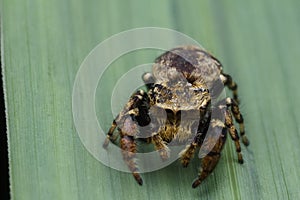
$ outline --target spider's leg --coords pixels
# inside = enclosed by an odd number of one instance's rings
[[[212,149],[209,148],[207,155],[206,154],[203,158],[202,157],[200,170],[198,176],[194,181],[192,185],[193,188],[195,188],[213,171],[217,164],[220,158],[220,154],[225,143],[226,139],[226,128],[224,124],[221,120],[217,119],[212,119],[210,123],[211,128],[212,126],[212,131],[217,132],[222,131],[220,135],[216,138],[212,135],[211,134],[206,136],[207,141],[207,147],[211,145],[211,144],[214,145]],[[202,144],[201,150],[203,147],[205,152],[206,145]]]
[[[231,98],[227,98],[226,101],[226,103],[228,107],[231,106],[231,110],[235,119],[239,124],[239,128],[242,139],[243,144],[247,146],[249,145],[249,141],[245,134],[244,122],[242,114],[240,112],[238,104],[233,100]]]
[[[238,104],[240,101],[238,97],[238,86],[236,82],[234,82],[231,76],[222,72],[221,73],[220,78],[225,86],[227,86],[229,89],[233,91],[233,98]]]
[[[113,141],[115,141],[117,137],[113,137],[113,134],[115,129],[117,125],[116,121],[114,119],[112,123],[112,124],[108,132],[104,143],[103,142],[103,147],[106,148],[107,148],[108,144],[109,146],[109,141],[115,142]]]
[[[210,122],[210,117],[208,117],[206,120],[205,115],[207,114],[208,110],[208,106],[210,103],[210,101],[207,101],[206,105],[204,107],[200,108],[200,118],[198,119],[203,119],[199,121],[199,123],[197,133],[194,138],[192,142],[186,146],[186,148],[182,151],[180,153],[180,159],[183,166],[183,167],[187,167],[190,161],[193,157],[196,150],[196,149],[202,145],[205,134],[202,134],[207,132]],[[211,114],[208,115],[210,116]]]
[[[235,143],[236,151],[238,155],[238,161],[241,165],[243,162],[243,158],[241,153],[241,149],[239,139],[238,133],[234,125],[233,126],[233,121],[232,116],[229,110],[226,111],[225,119],[225,123],[227,128],[228,128],[231,138]]]
[[[143,80],[148,90],[152,87],[155,81],[155,80],[152,74],[148,72],[147,72],[143,74],[142,77]]]
[[[150,119],[147,113],[149,108],[149,99],[147,95],[142,89],[133,94],[130,98],[126,105],[113,122],[111,127],[108,132],[106,141],[104,143],[104,148],[108,143],[111,138],[116,127],[118,127],[119,134],[121,138],[120,141],[120,145],[124,161],[132,173],[138,184],[142,185],[143,183],[142,179],[139,174],[137,165],[136,161],[136,157],[137,147],[135,140],[136,137],[139,133],[139,126],[142,124],[146,124]]]
[[[141,185],[143,184],[143,181],[139,174],[137,165],[136,160],[136,152],[137,152],[136,148],[136,144],[133,136],[121,133],[122,136],[121,137],[120,144],[122,151],[123,158],[128,167],[138,184]]]

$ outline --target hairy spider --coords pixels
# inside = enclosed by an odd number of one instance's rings
[[[136,140],[142,135],[146,138],[148,142],[152,142],[163,160],[168,159],[169,155],[168,144],[175,142],[181,144],[185,143],[189,145],[180,153],[180,159],[183,166],[187,167],[197,148],[202,148],[207,151],[205,156],[201,160],[201,166],[198,176],[193,182],[192,187],[195,188],[212,172],[219,160],[221,152],[226,140],[227,131],[229,131],[232,140],[234,141],[239,163],[243,163],[238,133],[233,123],[232,115],[239,124],[239,128],[243,143],[248,146],[249,142],[245,134],[243,119],[239,109],[238,102],[237,85],[232,79],[230,75],[224,73],[221,64],[218,60],[203,49],[193,46],[183,46],[168,51],[160,56],[156,59],[152,69],[152,73],[145,73],[142,77],[147,87],[147,91],[140,90],[133,94],[124,108],[114,120],[111,127],[108,132],[106,140],[103,145],[106,148],[110,141],[115,141],[114,131],[117,127],[120,138],[120,145],[124,160],[138,183],[142,186],[143,182],[139,174],[137,165],[135,159],[135,155],[137,151]],[[233,91],[233,98],[226,97],[220,100],[217,100],[223,90],[224,85]],[[140,128],[150,124],[151,125],[147,133],[142,133]],[[209,127],[211,133],[220,132],[220,134],[208,134]]]

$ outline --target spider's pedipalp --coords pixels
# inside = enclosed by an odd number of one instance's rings
[[[193,142],[186,146],[186,148],[182,151],[180,153],[180,159],[183,166],[183,167],[187,167],[190,161],[193,157],[197,147],[198,147],[198,143],[194,141]]]
[[[155,147],[155,148],[159,153],[162,160],[164,161],[168,159],[170,155],[170,152],[168,147],[159,134],[156,134],[151,137],[153,139],[151,140]]]

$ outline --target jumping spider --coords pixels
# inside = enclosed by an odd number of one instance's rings
[[[227,131],[229,131],[232,140],[234,141],[239,163],[243,163],[238,133],[233,123],[232,114],[239,125],[240,133],[242,137],[242,142],[246,145],[250,144],[245,134],[243,119],[238,106],[237,84],[232,79],[230,75],[224,73],[221,64],[218,60],[203,49],[193,46],[185,46],[172,49],[162,54],[156,59],[152,69],[152,73],[146,73],[142,76],[148,91],[140,90],[133,94],[124,108],[114,120],[111,127],[108,132],[106,140],[103,145],[106,148],[110,141],[115,141],[116,137],[112,135],[116,128],[118,129],[123,158],[138,183],[142,186],[143,182],[138,172],[138,168],[135,159],[135,155],[137,151],[136,141],[141,132],[139,128],[151,124],[146,141],[153,143],[160,156],[163,160],[168,159],[169,154],[168,145],[171,142],[184,143],[188,144],[184,150],[180,153],[180,159],[183,166],[187,167],[197,148],[205,148],[211,145],[211,147],[201,161],[200,171],[197,178],[193,182],[192,187],[195,188],[212,172],[219,160],[221,152],[226,140]],[[227,86],[233,93],[233,98],[226,97],[220,100],[217,100],[223,90],[223,85]],[[221,132],[215,139],[213,135],[207,134],[209,127],[211,128],[211,132]],[[205,137],[207,142],[203,144]],[[216,102],[212,103],[214,99]]]

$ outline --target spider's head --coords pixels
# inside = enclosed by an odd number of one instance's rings
[[[209,105],[211,100],[208,88],[203,82],[198,82],[190,83],[187,81],[180,80],[175,82],[169,81],[163,82],[159,82],[153,85],[149,92],[149,96],[150,98],[151,104],[159,107],[165,109],[171,110],[175,113],[178,111],[201,110],[205,110]]]

